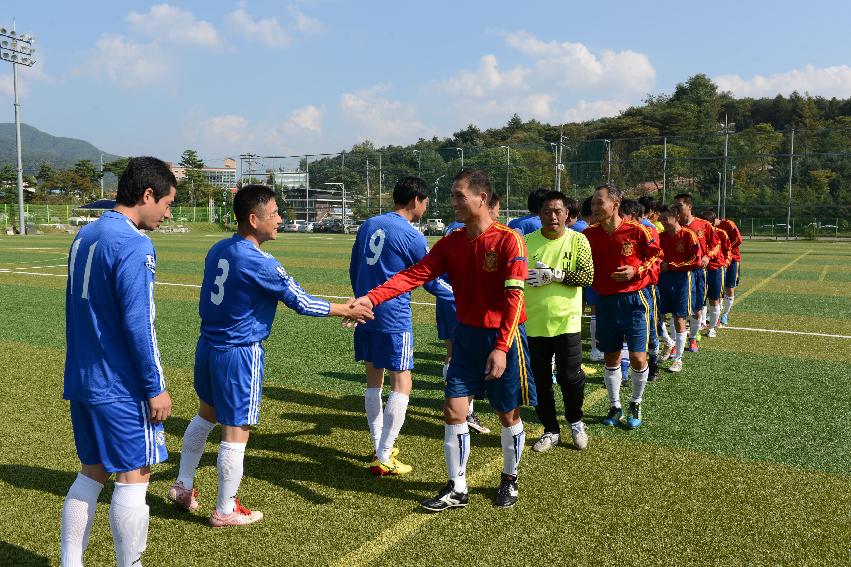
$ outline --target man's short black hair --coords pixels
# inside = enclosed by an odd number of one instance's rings
[[[176,178],[166,163],[159,159],[148,156],[130,158],[127,165],[119,180],[116,196],[116,203],[130,207],[137,205],[147,189],[152,188],[155,201],[158,201],[169,194],[172,188],[177,186]]]
[[[594,196],[590,196],[583,200],[580,211],[583,217],[591,217],[593,213],[591,205]]]
[[[233,211],[238,223],[242,223],[247,222],[251,213],[257,214],[260,207],[264,206],[271,200],[275,200],[275,191],[271,188],[265,185],[259,184],[250,184],[242,187],[236,192],[233,202]]]
[[[676,203],[659,206],[659,216],[671,216],[678,217],[680,213],[680,206]]]
[[[527,202],[529,212],[533,214],[539,214],[542,206],[544,197],[553,190],[549,188],[545,187],[540,187],[533,191],[528,195]]]
[[[621,214],[628,215],[633,217],[637,220],[643,216],[644,207],[636,200],[632,199],[624,199],[621,203],[619,210]]]
[[[405,205],[411,201],[411,199],[416,198],[421,201],[429,196],[429,189],[427,184],[422,178],[414,176],[406,176],[399,179],[396,183],[393,190],[393,200],[396,205]]]
[[[559,200],[564,206],[568,214],[568,218],[575,218],[578,216],[580,207],[578,202],[576,199],[566,196],[563,192],[551,190],[542,198],[541,207],[543,210],[543,205],[548,202],[554,200]]]
[[[496,192],[492,192],[489,199],[488,204],[488,209],[492,209],[500,204],[501,200],[499,196]]]
[[[691,194],[686,192],[675,195],[674,200],[676,201],[681,200],[690,207],[692,207],[694,202]]]
[[[489,177],[485,171],[466,169],[461,171],[454,177],[453,182],[463,181],[466,182],[469,189],[478,192],[486,192],[488,196],[488,202],[493,192]]]
[[[659,212],[659,205],[658,201],[647,195],[646,195],[639,198],[638,201],[644,208],[644,214],[649,214],[652,212]]]
[[[717,217],[716,212],[711,209],[704,209],[699,215],[699,217],[714,225],[714,223]]]

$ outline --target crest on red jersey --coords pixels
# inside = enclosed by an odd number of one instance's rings
[[[676,252],[681,253],[682,253],[685,251],[684,246],[685,245],[681,242],[678,242],[676,246]]]
[[[702,238],[704,237],[704,233],[703,229],[698,229],[697,233],[698,237]]]
[[[498,255],[495,250],[490,250],[486,252],[484,258],[483,269],[489,272],[497,271]]]
[[[630,256],[633,254],[634,250],[634,246],[633,242],[629,241],[625,242],[624,243],[622,249],[622,255],[626,256]]]

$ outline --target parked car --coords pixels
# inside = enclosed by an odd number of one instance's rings
[[[443,235],[445,228],[443,220],[438,218],[439,219],[428,219],[425,224],[424,234],[429,235]]]
[[[346,234],[354,234],[358,232],[363,223],[361,222],[350,224],[346,224],[343,228],[343,232]]]
[[[305,223],[301,224],[299,228],[299,232],[314,232],[314,223],[312,222],[303,222]]]
[[[300,227],[306,222],[302,220],[293,220],[291,221],[287,221],[281,224],[277,232],[300,232]]]
[[[314,225],[314,232],[331,233],[343,233],[344,231],[343,222],[339,219],[329,219],[325,218],[321,222]]]

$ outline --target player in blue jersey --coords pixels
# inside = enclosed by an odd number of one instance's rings
[[[552,190],[544,187],[540,187],[529,194],[527,198],[527,204],[530,214],[512,220],[508,222],[508,226],[523,235],[529,234],[541,229],[541,224],[539,216],[542,204],[542,198]]]
[[[409,292],[379,306],[375,311],[375,319],[357,327],[354,334],[355,359],[365,363],[366,376],[365,411],[375,454],[369,470],[378,476],[407,474],[412,468],[397,459],[394,445],[404,421],[412,385],[413,353],[414,346]],[[424,257],[428,251],[426,238],[410,224],[418,221],[427,210],[429,189],[425,181],[417,177],[402,177],[396,184],[393,191],[394,207],[392,211],[367,219],[359,230],[351,253],[349,274],[354,295],[359,297],[381,284],[400,271],[412,266]],[[438,278],[423,286],[427,291],[444,301],[454,301],[451,287],[444,279]],[[381,404],[385,370],[389,372],[392,389],[385,404]]]
[[[262,519],[263,513],[250,510],[240,504],[236,497],[243,474],[243,460],[250,429],[259,422],[265,352],[261,342],[269,336],[279,300],[299,314],[318,317],[339,316],[362,322],[372,318],[371,311],[343,304],[334,304],[308,294],[274,257],[259,248],[263,243],[276,238],[281,219],[273,190],[265,185],[248,185],[241,188],[234,197],[233,208],[238,225],[236,234],[213,245],[206,257],[199,306],[201,323],[194,364],[194,386],[199,399],[199,410],[188,426],[184,435],[178,478],[169,491],[168,498],[189,511],[198,508],[197,491],[193,487],[195,473],[209,434],[217,422],[223,426],[217,461],[218,493],[216,505],[209,523],[214,527],[246,525]]]
[[[109,514],[118,567],[141,565],[141,554],[146,548],[149,517],[146,495],[151,466],[167,459],[163,422],[171,413],[171,400],[166,388],[157,342],[153,296],[157,257],[152,242],[141,230],[154,230],[170,213],[170,206],[175,197],[176,181],[166,163],[151,157],[131,158],[118,183],[115,208],[79,231],[70,248],[66,297],[66,354],[63,398],[70,401],[70,413],[76,448],[82,467],[66,496],[62,511],[61,542],[61,565],[80,567],[92,528],[98,496],[111,474],[117,474]]]

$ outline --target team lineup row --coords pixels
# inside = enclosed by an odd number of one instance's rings
[[[281,221],[273,190],[260,184],[242,187],[233,198],[238,233],[213,245],[206,257],[199,304],[201,327],[195,357],[195,387],[200,407],[184,433],[178,476],[167,497],[189,511],[199,507],[193,480],[209,434],[216,424],[223,426],[217,461],[218,495],[209,523],[215,527],[246,525],[262,519],[262,513],[244,507],[237,498],[250,428],[259,422],[264,368],[263,340],[269,335],[279,300],[301,315],[342,317],[346,326],[355,326],[354,351],[366,369],[365,409],[374,454],[369,469],[375,475],[403,475],[412,469],[399,460],[395,443],[404,422],[410,392],[414,353],[409,291],[421,285],[437,297],[439,335],[447,341],[444,455],[449,479],[445,487],[421,505],[431,512],[468,504],[465,468],[470,451],[472,399],[486,395],[500,419],[504,465],[495,504],[512,507],[518,496],[517,471],[526,438],[519,406],[534,405],[546,432],[534,448],[541,451],[558,442],[559,431],[552,390],[553,359],[576,448],[588,445],[581,412],[584,379],[580,335],[583,290],[596,290],[596,321],[592,321],[593,338],[604,353],[611,424],[620,419],[621,351],[625,341],[629,352],[632,395],[626,425],[640,426],[640,403],[648,374],[647,353],[657,326],[654,285],[658,284],[662,313],[669,304],[679,333],[688,315],[701,315],[694,302],[681,309],[681,281],[665,274],[687,273],[687,283],[717,254],[712,236],[691,230],[690,205],[662,210],[663,236],[619,215],[623,192],[612,186],[598,188],[591,203],[595,220],[583,233],[566,229],[576,218],[578,204],[557,191],[540,196],[539,229],[524,235],[494,220],[498,203],[485,172],[464,170],[454,178],[450,201],[462,228],[450,232],[429,250],[424,237],[409,223],[425,214],[429,189],[419,177],[402,178],[394,187],[394,211],[367,220],[352,248],[350,275],[355,298],[339,305],[311,295],[260,245],[275,238]],[[133,158],[119,181],[116,208],[79,232],[70,248],[66,306],[67,349],[64,384],[81,471],[68,491],[62,510],[62,565],[82,565],[98,496],[111,474],[117,475],[109,515],[118,566],[139,564],[147,542],[149,511],[145,501],[151,465],[167,459],[163,424],[171,412],[155,331],[154,286],[157,257],[151,240],[141,231],[155,229],[168,216],[177,183],[165,163],[154,158]],[[389,373],[392,388],[385,404],[381,395],[385,373]],[[674,300],[665,300],[665,280],[673,278]],[[694,251],[702,267],[685,257]],[[676,237],[669,254],[666,234]],[[670,354],[669,336],[660,356]],[[715,325],[710,292],[710,327]],[[675,344],[675,357],[682,355],[682,345]]]

